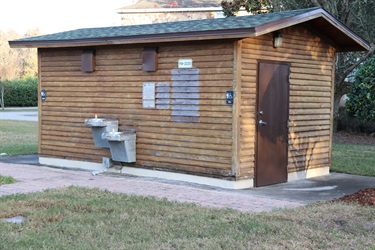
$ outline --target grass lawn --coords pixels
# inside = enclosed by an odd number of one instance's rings
[[[0,197],[0,219],[18,216],[26,216],[26,222],[19,224],[11,224],[0,220],[0,240],[2,249],[196,249],[375,249],[375,211],[373,207],[342,203],[318,203],[295,209],[274,211],[270,213],[252,214],[242,213],[234,210],[205,208],[192,204],[172,202],[145,197],[138,197],[85,188],[70,187],[62,189],[51,190],[41,193]]]
[[[209,249],[370,249],[375,250],[375,211],[373,207],[342,203],[322,202],[294,209],[277,211],[269,213],[249,214],[227,209],[215,209],[202,207],[192,204],[172,202],[146,197],[138,197],[85,188],[69,187],[69,188],[50,190],[44,192],[24,195],[15,195],[0,197],[0,249]],[[0,153],[4,152],[10,155],[37,153],[37,122],[9,121],[0,120]],[[332,171],[375,176],[375,146],[366,146],[334,144]],[[26,216],[26,222],[19,224],[11,224],[1,220],[16,216]]]
[[[333,144],[332,158],[332,162],[331,171],[336,172],[340,172],[352,174],[372,176],[375,176],[375,146],[356,145],[348,144]]]
[[[22,121],[4,120],[0,120],[0,153],[5,153],[8,155],[18,155],[33,154],[37,153],[38,149],[38,122]]]
[[[12,184],[13,183],[17,181],[12,177],[8,176],[4,176],[0,175],[0,185],[8,184]]]

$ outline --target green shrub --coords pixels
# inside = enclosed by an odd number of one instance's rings
[[[6,107],[15,106],[23,107],[36,106],[38,105],[38,84],[37,77],[28,77],[30,78],[22,79],[10,80],[2,81],[0,84],[4,85],[5,89],[4,103]]]
[[[345,108],[340,108],[339,113],[338,127],[338,131],[342,131],[341,130],[353,133],[363,133],[370,134],[375,133],[375,121],[364,121],[348,115],[348,113]]]
[[[349,99],[346,104],[347,111],[349,116],[356,118],[362,121],[375,121],[375,56],[374,56],[365,62],[357,73],[355,79],[355,83],[351,87],[350,92],[348,95]]]

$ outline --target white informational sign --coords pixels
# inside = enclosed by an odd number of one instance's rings
[[[193,66],[193,60],[191,59],[179,59],[178,62],[178,68],[192,68]]]
[[[155,108],[155,83],[153,82],[146,82],[144,83],[143,84],[143,98],[142,96],[143,102],[143,108]]]

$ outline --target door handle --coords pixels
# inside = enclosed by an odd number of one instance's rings
[[[263,126],[268,124],[264,121],[262,120],[258,120],[260,121],[258,122],[260,126]]]

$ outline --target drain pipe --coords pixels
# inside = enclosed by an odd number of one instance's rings
[[[104,169],[102,170],[93,171],[92,174],[94,176],[100,174],[105,173],[109,168],[114,166],[113,163],[112,159],[107,157],[103,157],[102,160],[102,165]]]
[[[101,170],[99,171],[93,171],[92,174],[93,176],[101,174],[106,172],[106,170]]]

